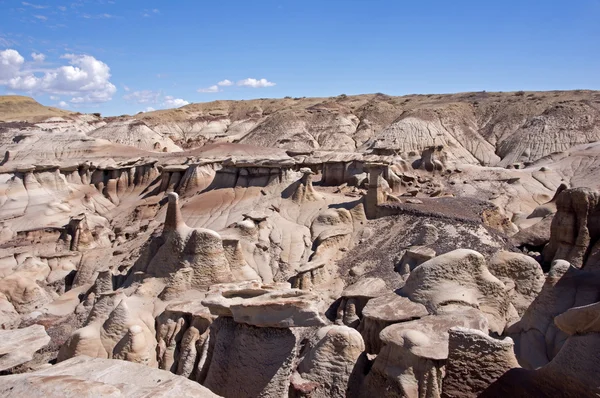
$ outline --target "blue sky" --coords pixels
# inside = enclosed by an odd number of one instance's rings
[[[12,93],[30,95],[44,104],[67,107],[73,110],[114,115],[183,105],[187,102],[293,96],[326,96],[381,92],[392,95],[451,92],[574,89],[600,89],[600,0],[442,1],[431,0],[415,1],[260,0],[250,1],[168,1],[106,0],[24,1],[0,0],[0,94]]]

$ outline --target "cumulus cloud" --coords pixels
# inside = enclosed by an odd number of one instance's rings
[[[26,69],[24,63],[24,59],[16,50],[8,49],[0,53],[0,84],[9,89],[34,93],[43,93],[55,95],[67,95],[72,96],[71,103],[97,103],[109,101],[116,90],[115,85],[110,82],[111,74],[108,65],[92,56],[87,55],[65,54],[61,58],[66,60],[70,64],[47,70],[40,74]]]
[[[69,106],[69,104],[68,103],[64,101],[60,101],[57,105],[59,107],[64,108],[68,108]]]
[[[250,78],[246,78],[248,79],[241,80],[237,82],[237,86],[256,88],[271,87],[276,85],[276,83],[271,82],[264,78],[258,79]]]
[[[180,98],[175,98],[172,96],[165,96],[164,99],[163,106],[167,108],[180,107],[184,106],[189,104],[189,102]]]
[[[234,83],[231,81],[227,79],[220,81],[216,84],[219,86],[232,86]]]
[[[212,86],[205,88],[199,88],[197,91],[197,92],[202,93],[215,93],[221,91],[218,86],[219,85],[212,85]]]
[[[20,71],[24,63],[24,59],[16,50],[12,49],[8,49],[0,52],[0,84],[6,84],[11,79],[18,77]]]
[[[52,96],[52,94],[49,98],[54,101],[58,100],[61,98],[57,96]]]
[[[46,57],[45,55],[41,53],[37,53],[33,52],[32,54],[31,52],[31,56],[35,63],[36,62],[42,62],[44,61]]]
[[[156,110],[156,109],[152,107],[148,107],[142,112],[151,112]]]
[[[153,111],[156,107],[161,109],[179,107],[190,104],[189,102],[183,99],[167,95],[163,95],[163,93],[159,91],[148,90],[132,91],[123,97],[125,100],[139,104],[153,105],[155,106],[148,106],[146,109],[152,108]]]

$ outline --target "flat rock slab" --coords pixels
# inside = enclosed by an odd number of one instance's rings
[[[184,377],[175,375],[167,371],[152,368],[142,365],[119,360],[92,358],[83,356],[79,356],[36,372],[9,376],[3,376],[0,385],[0,396],[13,398],[30,397],[60,398],[128,397],[219,397],[201,385]]]
[[[371,298],[381,296],[384,292],[388,291],[386,284],[382,279],[374,277],[370,277],[366,278],[363,278],[351,285],[347,287],[342,293],[342,297],[360,297]]]
[[[49,343],[51,339],[46,332],[42,325],[33,325],[26,328],[7,330],[0,330],[0,371],[5,371],[32,360],[35,353]]]
[[[418,357],[436,360],[443,360],[448,358],[448,351],[449,329],[456,327],[463,327],[488,332],[487,321],[483,313],[475,309],[464,309],[466,310],[440,315],[432,315],[413,321],[394,324],[386,328],[381,332],[380,337],[383,343],[401,348],[403,350],[407,350]]]
[[[370,300],[363,310],[363,316],[371,319],[393,323],[407,321],[424,317],[429,314],[425,306],[422,304],[414,302],[407,298],[394,293],[390,293]]]

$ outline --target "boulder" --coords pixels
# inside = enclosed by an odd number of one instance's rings
[[[434,258],[425,262],[413,270],[406,281],[405,286],[401,289],[402,293],[413,301],[423,304],[432,312],[438,311],[447,305],[461,305],[480,309],[488,318],[491,330],[497,333],[502,333],[505,327],[509,306],[509,296],[505,285],[488,270],[485,259],[481,254],[475,251],[466,249],[457,249]]]
[[[511,303],[521,317],[542,289],[545,279],[540,265],[532,258],[524,254],[504,251],[500,251],[493,256],[490,260],[488,266],[489,271],[508,286],[515,286],[509,293]]]

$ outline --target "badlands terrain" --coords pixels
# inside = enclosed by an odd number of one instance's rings
[[[580,91],[477,93],[393,97],[382,94],[320,98],[286,98],[192,104],[181,108],[113,117],[76,113],[44,106],[29,97],[0,96],[0,396],[96,397],[100,396],[301,397],[599,397],[600,391],[600,92]]]

